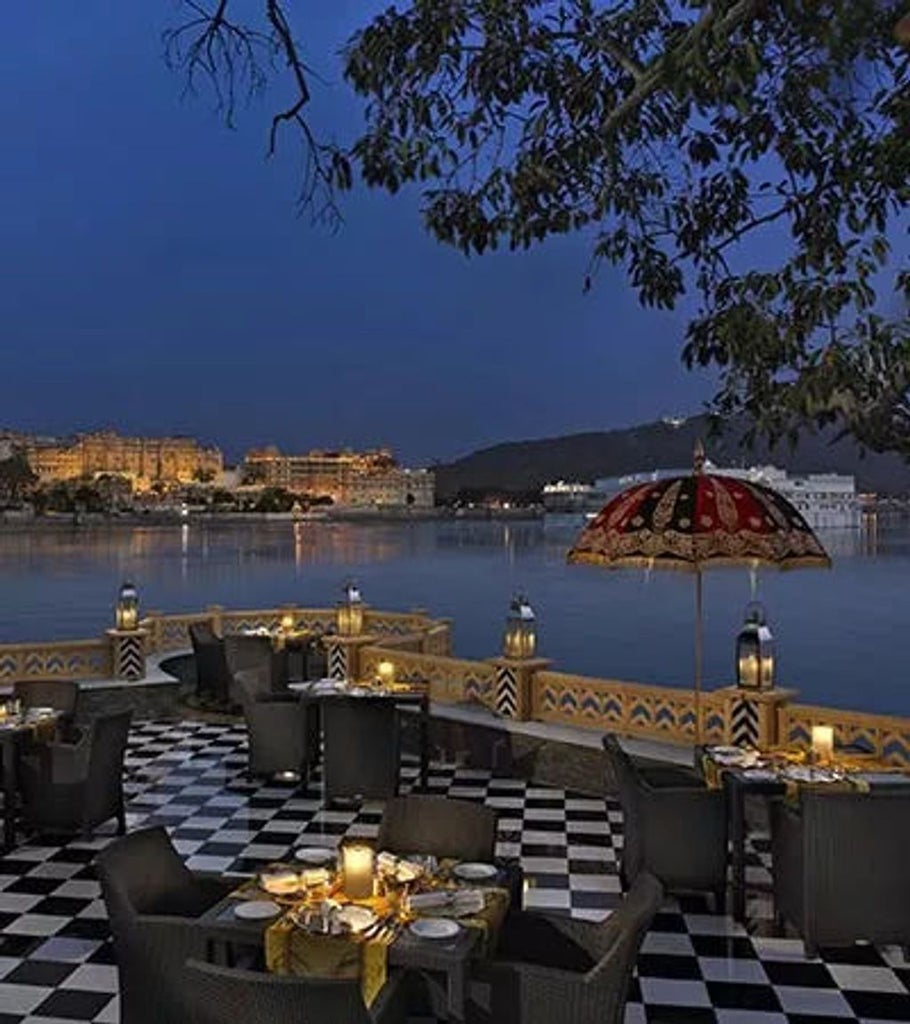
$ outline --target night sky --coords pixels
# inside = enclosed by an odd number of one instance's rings
[[[589,241],[561,238],[530,254],[498,254],[470,260],[428,238],[421,225],[416,192],[391,197],[361,188],[342,200],[346,223],[336,235],[295,216],[295,149],[289,141],[277,159],[264,159],[269,115],[282,99],[281,88],[240,111],[236,132],[223,127],[208,95],[184,100],[181,80],[164,66],[160,34],[176,18],[173,1],[50,0],[6,5],[0,65],[0,213],[0,339],[3,373],[1,426],[60,433],[109,426],[130,433],[189,433],[219,444],[234,458],[251,445],[274,442],[288,449],[389,444],[410,464],[442,460],[501,441],[615,427],[696,409],[712,392],[709,377],[685,373],[678,356],[686,315],[640,310],[620,271],[604,270],[591,294],[581,294]],[[358,124],[358,103],[341,80],[337,50],[353,30],[386,4],[354,0],[307,4],[297,27],[312,63],[329,84],[314,86],[313,123],[344,140]]]

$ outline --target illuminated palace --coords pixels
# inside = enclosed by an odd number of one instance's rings
[[[176,484],[213,479],[223,471],[222,453],[218,448],[201,446],[195,439],[185,437],[137,438],[122,437],[113,432],[99,432],[80,435],[66,441],[28,438],[23,446],[29,465],[43,483],[110,474],[130,479],[137,490],[144,490],[155,484]]]
[[[270,447],[248,452],[244,461],[244,477],[249,482],[271,487],[279,487],[297,494],[331,498],[334,504],[348,506],[400,506],[433,507],[435,495],[435,478],[432,471],[401,468],[388,449],[364,452],[340,451],[313,451],[300,455],[284,455],[276,447]]]

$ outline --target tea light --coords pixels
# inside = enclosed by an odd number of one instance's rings
[[[281,630],[286,633],[294,632],[295,622],[295,617],[293,613],[289,612],[286,612],[281,615],[280,626]]]
[[[374,882],[374,852],[371,846],[359,843],[350,843],[341,847],[341,851],[344,893],[349,899],[365,899],[373,896]]]
[[[393,686],[395,679],[395,671],[394,664],[390,661],[380,661],[377,666],[377,676],[380,685],[387,688]]]
[[[811,745],[813,754],[816,760],[820,762],[830,761],[833,757],[834,741],[834,730],[832,726],[822,725],[814,725],[812,729]]]
[[[260,877],[260,884],[265,891],[274,895],[289,895],[298,891],[300,884],[300,879],[296,871],[291,870],[273,869],[262,873]]]

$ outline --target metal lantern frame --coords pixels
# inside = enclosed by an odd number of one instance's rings
[[[751,602],[747,607],[743,626],[737,637],[735,649],[736,659],[736,678],[739,688],[757,690],[773,690],[775,669],[775,647],[774,638],[767,621],[767,617],[763,605],[758,602]]]
[[[364,608],[359,588],[353,581],[348,581],[344,588],[345,600],[338,604],[336,614],[338,633],[343,636],[356,636],[363,632]]]
[[[126,581],[121,586],[118,595],[115,612],[116,629],[123,631],[132,631],[139,628],[139,605],[138,590],[132,582]]]
[[[511,603],[503,637],[503,650],[506,657],[517,660],[526,660],[534,658],[536,650],[536,616],[531,605],[523,595],[517,595]]]

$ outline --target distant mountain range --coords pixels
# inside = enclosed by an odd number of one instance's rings
[[[794,450],[784,441],[771,450],[766,443],[758,443],[752,450],[742,447],[743,424],[728,425],[721,436],[710,437],[706,416],[695,416],[682,420],[664,420],[630,428],[500,444],[436,467],[437,497],[449,501],[463,491],[504,492],[513,493],[535,491],[548,482],[559,480],[590,482],[595,479],[663,468],[685,468],[691,465],[695,440],[703,439],[709,460],[721,467],[773,464],[792,473],[833,472],[855,475],[859,491],[901,495],[910,492],[910,465],[894,454],[863,454],[852,439],[836,440],[834,431],[805,435]]]

